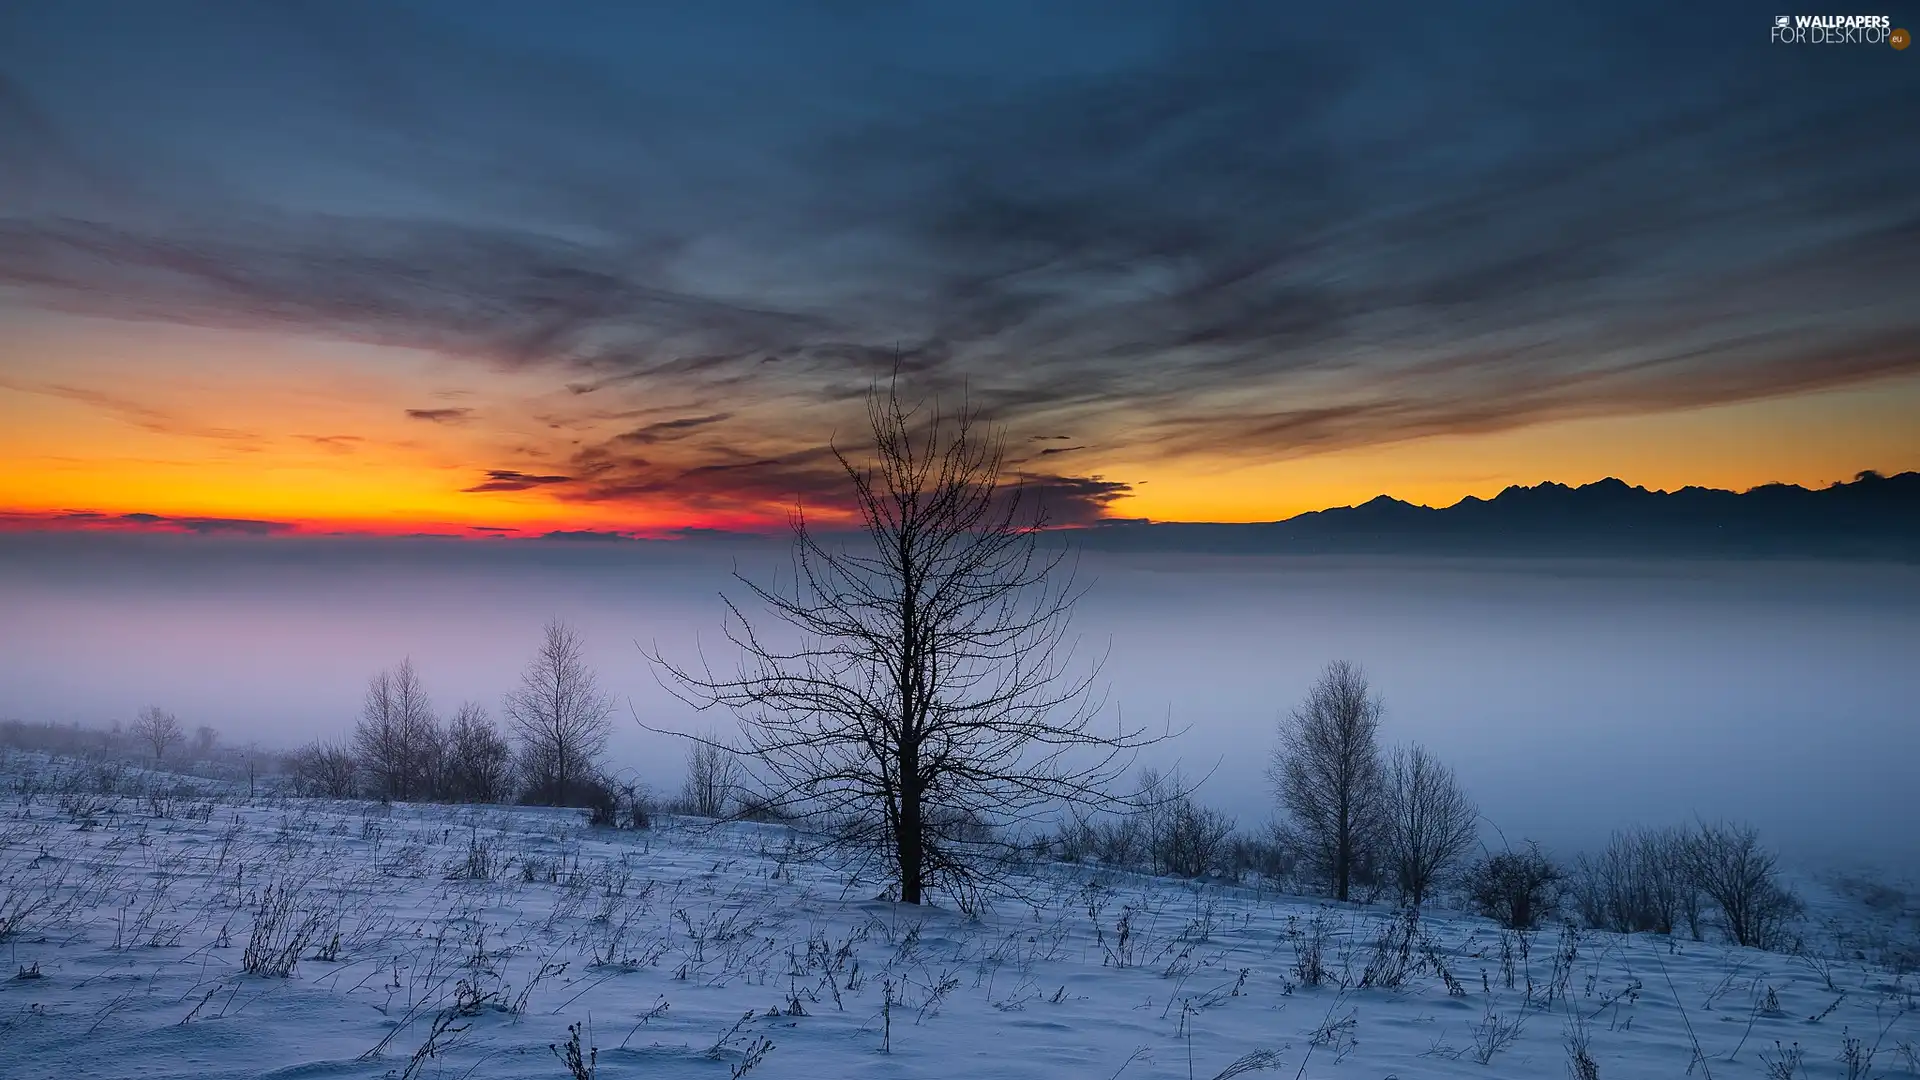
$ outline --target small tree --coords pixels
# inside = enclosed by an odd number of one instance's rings
[[[1403,902],[1418,908],[1436,880],[1463,862],[1478,838],[1478,810],[1449,769],[1418,744],[1395,749],[1386,768],[1387,797],[1386,802],[1385,857]]]
[[[152,749],[156,761],[162,760],[168,748],[180,744],[184,738],[183,728],[175,715],[156,706],[148,706],[141,711],[131,727],[131,734]]]
[[[1131,765],[1132,750],[1149,742],[1137,730],[1100,731],[1092,724],[1099,704],[1089,692],[1098,669],[1075,673],[1067,622],[1079,592],[1066,568],[1067,548],[1041,545],[1047,516],[1007,480],[1004,435],[981,427],[969,410],[952,417],[906,405],[892,385],[869,394],[868,413],[875,457],[863,466],[834,451],[850,485],[861,537],[829,547],[798,508],[792,515],[795,572],[789,588],[740,581],[791,637],[768,638],[729,600],[727,636],[741,651],[737,674],[687,668],[651,654],[683,699],[698,709],[725,707],[738,714],[744,729],[743,760],[770,801],[831,824],[828,843],[857,859],[872,859],[888,874],[903,903],[921,904],[929,889],[941,888],[967,905],[1008,880],[1005,871],[1022,849],[1007,833],[1069,807],[1112,804],[1109,785]]]
[[[405,800],[423,793],[423,782],[430,776],[437,726],[422,682],[410,659],[404,659],[395,669],[380,672],[370,679],[353,742],[356,756],[369,773],[381,798]]]
[[[1760,847],[1757,830],[1750,826],[1721,824],[1702,825],[1692,839],[1689,858],[1694,883],[1717,905],[1725,933],[1734,944],[1765,949],[1779,948],[1786,940],[1788,926],[1801,909],[1800,901],[1778,881],[1777,854]]]
[[[568,805],[582,796],[597,778],[600,759],[611,733],[612,700],[600,690],[596,674],[586,662],[584,642],[576,630],[557,619],[545,625],[541,647],[523,672],[520,685],[508,694],[504,704],[509,726],[519,744],[522,775],[529,786],[528,798],[551,805]]]
[[[1328,665],[1302,705],[1282,722],[1269,776],[1291,821],[1291,832],[1304,857],[1323,873],[1336,900],[1347,901],[1356,869],[1375,855],[1386,828],[1386,793],[1377,741],[1382,706],[1359,667],[1343,660]]]
[[[204,759],[212,754],[218,742],[218,734],[215,728],[209,725],[202,724],[195,728],[192,744],[192,751],[197,759]]]
[[[484,707],[472,702],[462,704],[446,727],[443,778],[444,797],[461,802],[494,803],[506,801],[511,794],[513,765],[511,749]]]
[[[718,818],[723,816],[732,800],[741,775],[732,750],[720,742],[716,736],[710,735],[692,745],[688,757],[688,773],[682,795],[682,802],[687,812],[701,817]]]

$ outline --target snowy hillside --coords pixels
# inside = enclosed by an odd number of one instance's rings
[[[1916,983],[1872,968],[1658,938],[1555,929],[1520,936],[1466,915],[1432,915],[1413,924],[1385,909],[1340,908],[1257,890],[1118,877],[1065,866],[1036,867],[1026,902],[1006,901],[983,917],[875,902],[876,886],[791,857],[782,827],[667,823],[649,831],[588,830],[576,812],[262,799],[23,796],[7,788],[0,821],[0,1075],[8,1078],[565,1077],[569,1025],[581,1025],[589,1068],[601,1077],[973,1077],[1206,1078],[1259,1070],[1286,1077],[1559,1077],[1579,1068],[1571,1053],[1583,1040],[1599,1077],[1890,1077],[1920,1074]]]

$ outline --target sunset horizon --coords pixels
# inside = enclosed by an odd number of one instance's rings
[[[952,1080],[1407,1077],[1784,1080],[1920,1071],[1920,229],[1920,13],[1773,13],[1735,2],[1260,3],[1243,0],[714,0],[700,5],[589,0],[28,0],[0,4],[0,947],[0,1080],[686,1078]]]

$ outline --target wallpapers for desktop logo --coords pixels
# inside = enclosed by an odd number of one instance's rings
[[[1903,50],[1911,40],[1907,30],[1894,28],[1889,15],[1780,15],[1774,17],[1771,35],[1772,42],[1791,44],[1835,44],[1891,45],[1897,50]]]

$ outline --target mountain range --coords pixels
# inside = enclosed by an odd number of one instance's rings
[[[1852,480],[1820,489],[1773,483],[1741,492],[1692,486],[1669,492],[1651,490],[1611,478],[1576,487],[1550,482],[1532,486],[1510,486],[1491,499],[1468,497],[1444,509],[1417,505],[1382,495],[1361,505],[1316,511],[1275,522],[1236,524],[1122,522],[1074,530],[1076,546],[1107,551],[1184,551],[1224,553],[1515,555],[1582,557],[1654,556],[1877,559],[1920,563],[1920,471],[1887,476],[1865,471]]]

